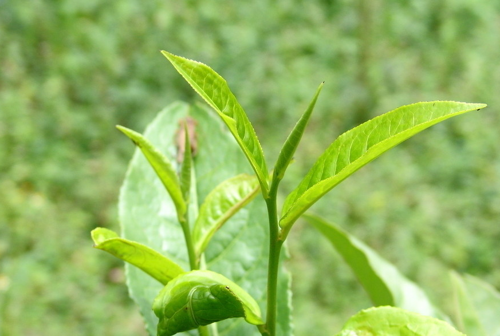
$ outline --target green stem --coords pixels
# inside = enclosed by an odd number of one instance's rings
[[[187,213],[186,215],[186,219],[182,221],[180,221],[181,226],[183,230],[185,240],[189,258],[190,268],[191,270],[195,270],[198,269],[198,263],[196,259],[195,251],[194,247],[190,228],[189,223],[187,219]]]
[[[200,336],[210,336],[210,334],[207,326],[199,326],[198,328],[198,332]]]
[[[268,272],[267,297],[267,314],[265,328],[265,335],[274,336],[276,335],[277,310],[277,290],[278,274],[280,254],[283,243],[279,235],[279,228],[277,210],[277,187],[278,183],[273,182],[268,197],[266,200],[269,218],[270,234],[269,257]]]

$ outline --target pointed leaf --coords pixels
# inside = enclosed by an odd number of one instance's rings
[[[356,171],[388,150],[421,131],[439,122],[454,116],[486,107],[486,104],[471,104],[455,102],[438,101],[432,102],[418,103],[401,107],[371,120],[343,134],[335,140],[316,162],[312,168],[300,184],[287,198],[283,207],[280,226],[288,231],[299,216],[330,190]]]
[[[249,294],[236,284],[220,274],[209,271],[194,271],[180,275],[173,280],[162,290],[153,303],[153,311],[160,320],[158,326],[158,336],[170,336],[180,332],[203,326],[229,318],[244,317],[247,322],[251,324],[260,325],[264,323],[261,318],[260,308],[257,303]]]
[[[490,285],[481,280],[469,275],[461,276],[455,272],[451,272],[451,278],[456,302],[457,324],[460,330],[469,335],[480,336],[500,336],[500,293]]]
[[[191,185],[192,173],[192,155],[189,130],[186,122],[184,122],[185,142],[184,155],[182,163],[180,175],[180,179],[181,189],[183,193],[183,197],[186,203],[188,204]]]
[[[262,149],[252,125],[244,111],[229,88],[225,80],[211,68],[202,63],[191,60],[162,51],[163,55],[170,61],[175,68],[193,88],[219,115],[226,124],[246,156],[254,170],[260,182],[264,195],[266,195],[268,190],[268,173],[266,164]]]
[[[95,245],[94,247],[107,252],[139,268],[164,285],[166,285],[170,280],[185,272],[182,268],[174,262],[152,249],[142,244],[121,238],[113,231],[103,228],[97,228],[90,232]]]
[[[461,333],[445,322],[434,318],[407,311],[399,308],[389,307],[380,307],[364,310],[351,317],[337,336],[466,336]]]
[[[222,182],[207,197],[202,205],[197,219],[193,229],[193,237],[196,253],[198,257],[203,253],[213,235],[228,220],[237,212],[251,201],[257,194],[259,190],[259,186],[258,181],[254,175],[242,174]]]
[[[306,127],[324,83],[322,83],[318,88],[313,99],[304,113],[297,123],[292,131],[289,135],[284,144],[281,150],[274,168],[274,176],[273,181],[275,180],[280,181],[284,176],[285,172],[293,157]]]
[[[332,244],[351,268],[362,285],[370,297],[374,305],[378,306],[387,305],[395,306],[422,314],[447,320],[450,320],[444,314],[434,307],[422,289],[402,275],[395,267],[362,242],[338,227],[316,216],[309,214],[304,214],[304,218],[324,235]]]
[[[163,154],[150,143],[147,139],[137,132],[121,126],[117,126],[117,128],[130,138],[141,150],[160,179],[168,192],[174,203],[176,208],[179,221],[184,217],[187,208],[176,172],[172,165],[165,155]]]

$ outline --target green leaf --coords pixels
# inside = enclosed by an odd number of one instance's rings
[[[158,327],[158,336],[170,336],[180,332],[203,326],[229,318],[242,317],[250,324],[259,325],[263,324],[259,307],[256,301],[243,289],[225,277],[215,272],[198,270],[180,275],[167,285],[156,298],[153,304],[153,310],[160,320]]]
[[[141,150],[160,179],[174,202],[179,220],[180,222],[185,215],[187,207],[184,199],[179,180],[175,171],[167,157],[156,148],[144,137],[140,134],[127,128],[118,125],[117,128],[130,138]]]
[[[284,144],[279,154],[274,170],[274,176],[273,180],[280,181],[284,176],[285,172],[293,157],[304,132],[315,105],[324,83],[322,83],[318,88],[313,99],[306,110],[297,123],[292,131],[289,135]]]
[[[258,181],[254,175],[242,174],[222,182],[207,197],[202,205],[197,219],[193,229],[193,237],[196,253],[198,257],[203,253],[213,235],[218,230],[238,211],[246,205],[257,195],[259,188]]]
[[[389,307],[380,307],[364,310],[351,317],[337,336],[466,336],[456,330],[446,322],[430,317],[407,311],[399,308]]]
[[[186,121],[183,125],[185,134],[185,142],[184,155],[180,175],[180,181],[181,189],[183,193],[183,197],[186,203],[190,202],[189,201],[189,196],[191,187],[192,173],[192,152],[191,147],[189,130]]]
[[[163,50],[162,53],[172,64],[175,68],[193,88],[219,115],[226,124],[240,146],[255,172],[260,182],[263,194],[267,196],[268,188],[268,172],[262,148],[259,142],[253,127],[244,111],[229,88],[225,80],[211,68],[202,63],[174,55]]]
[[[230,177],[243,173],[251,174],[252,171],[240,149],[217,116],[205,106],[190,106],[184,103],[175,103],[163,110],[147,128],[144,135],[174,163],[177,154],[175,136],[179,120],[189,115],[197,121],[197,155],[192,164],[196,179],[192,186],[191,202],[204,200],[213,189]],[[142,243],[158,251],[185,269],[189,268],[188,259],[182,231],[175,214],[175,207],[171,199],[164,191],[163,185],[139,150],[136,150],[128,170],[120,195],[119,210],[123,237]],[[235,282],[252,296],[258,303],[261,309],[265,308],[267,273],[267,259],[260,257],[267,254],[269,237],[266,207],[262,197],[256,197],[253,201],[234,215],[213,237],[204,254],[207,268],[223,275]],[[128,286],[131,296],[138,305],[145,319],[150,335],[156,335],[158,320],[151,309],[151,304],[162,288],[158,282],[134,267],[126,265]],[[280,272],[280,286],[278,292],[278,329],[279,335],[290,336],[292,331],[291,323],[289,287],[289,275],[281,267]],[[260,335],[256,327],[247,323],[242,319],[230,319],[216,323],[219,336],[239,335],[246,336]],[[197,216],[189,215],[193,220]],[[189,333],[179,333],[185,336]]]
[[[104,228],[97,228],[90,232],[95,245],[94,247],[107,252],[139,268],[164,285],[166,285],[170,280],[185,272],[182,268],[174,262],[170,260],[156,251],[142,244],[132,241],[120,238],[115,232]]]
[[[351,268],[362,285],[370,297],[374,305],[379,306],[388,305],[395,306],[425,315],[439,318],[445,320],[450,320],[440,311],[434,307],[422,289],[402,275],[395,267],[362,242],[335,225],[331,224],[316,216],[309,214],[304,214],[304,218],[324,235],[332,244]]]
[[[285,231],[289,231],[291,227],[298,217],[330,190],[356,171],[388,150],[414,135],[435,124],[451,117],[486,107],[486,104],[472,104],[455,102],[437,101],[431,102],[418,103],[401,107],[371,120],[339,136],[320,157],[306,176],[299,185],[286,199],[283,207],[280,225]]]
[[[454,291],[456,311],[456,323],[458,328],[469,335],[480,336],[500,336],[500,293],[493,287],[487,283],[479,279],[469,275],[461,276],[455,272],[451,272],[451,279]]]

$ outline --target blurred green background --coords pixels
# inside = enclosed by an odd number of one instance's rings
[[[379,114],[408,103],[427,100],[453,100],[487,103],[491,107],[447,121],[403,144],[352,176],[312,209],[339,224],[368,243],[426,289],[436,302],[450,308],[446,269],[468,272],[500,288],[500,157],[499,109],[500,103],[500,2],[493,0],[436,0],[402,1],[393,0],[225,1],[160,0],[142,1],[0,0],[0,335],[145,335],[140,315],[128,297],[121,262],[92,248],[89,231],[98,225],[118,230],[116,205],[120,185],[134,148],[114,127],[117,123],[141,131],[160,109],[176,100],[195,101],[199,100],[158,51],[162,49],[207,63],[226,78],[254,124],[269,159],[273,161],[284,139],[322,80],[327,82],[283,190],[290,191],[322,151],[343,131]],[[311,228],[300,222],[291,234],[289,268],[294,274],[296,334],[334,334],[348,317],[371,303],[333,249]]]

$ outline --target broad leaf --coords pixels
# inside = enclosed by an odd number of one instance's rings
[[[156,298],[153,305],[153,310],[160,320],[158,326],[158,336],[170,336],[182,331],[190,330],[229,318],[244,317],[248,323],[256,325],[263,325],[260,309],[256,301],[245,291],[233,282],[218,273],[207,271],[194,271],[178,276],[165,287]]]
[[[163,55],[170,61],[175,68],[193,88],[219,115],[226,124],[240,146],[254,170],[260,182],[264,196],[268,190],[268,171],[262,149],[254,130],[246,114],[229,88],[226,81],[218,74],[214,70],[202,63],[174,55],[162,50]]]
[[[451,272],[451,278],[455,296],[456,316],[456,323],[458,328],[469,335],[480,336],[500,336],[500,293],[490,285],[470,275],[461,276],[455,272]]]
[[[94,247],[107,252],[139,268],[164,285],[166,285],[170,280],[185,272],[182,268],[174,262],[152,249],[142,244],[132,241],[120,238],[115,232],[104,228],[97,228],[90,232],[95,245]]]
[[[399,308],[389,307],[380,307],[364,310],[351,317],[337,336],[466,336],[456,330],[446,322],[430,317],[407,311]]]
[[[281,180],[284,176],[285,172],[293,157],[304,132],[317,100],[323,86],[323,82],[318,88],[313,99],[306,110],[297,123],[294,128],[289,135],[284,144],[279,154],[274,170],[274,175],[273,182]]]
[[[370,297],[374,305],[378,306],[389,305],[398,307],[422,314],[447,320],[450,320],[444,314],[434,307],[422,289],[414,283],[406,278],[391,264],[380,256],[373,250],[362,242],[338,227],[325,221],[319,217],[308,214],[303,216],[328,239],[350,267]]]
[[[160,179],[170,195],[170,196],[174,202],[179,220],[180,222],[185,215],[187,207],[183,197],[183,195],[178,177],[171,163],[164,154],[156,148],[144,137],[140,134],[136,132],[121,126],[117,126],[117,128],[130,138],[141,150]]]
[[[228,178],[239,174],[252,172],[234,139],[221,122],[208,109],[201,106],[190,107],[183,103],[174,103],[161,112],[145,131],[145,136],[175,164],[176,148],[174,136],[180,119],[190,115],[197,121],[197,135],[198,143],[197,154],[193,165],[196,180],[191,187],[197,192],[191,194],[191,201],[203,201],[214,188]],[[140,152],[136,150],[128,170],[120,195],[120,220],[123,237],[142,243],[158,251],[184,268],[189,269],[188,259],[181,228],[175,214],[175,207],[170,197],[164,192],[162,184]],[[267,259],[262,257],[268,253],[268,225],[264,199],[257,197],[245,207],[236,213],[213,237],[204,254],[207,268],[221,274],[235,282],[252,296],[258,303],[261,309],[265,308],[267,273]],[[131,296],[137,302],[146,321],[147,328],[151,335],[156,335],[156,331],[158,320],[151,309],[151,304],[162,288],[159,283],[138,269],[126,266],[127,279]],[[278,293],[278,331],[280,335],[291,335],[289,280],[288,274],[280,268],[280,287]],[[241,319],[230,319],[216,323],[219,336],[239,335],[246,336],[260,335],[255,326],[250,325]],[[179,335],[194,334],[190,331]],[[190,218],[197,218],[194,214]]]
[[[455,102],[438,101],[432,102],[418,103],[401,107],[371,120],[343,134],[334,141],[320,157],[306,176],[299,185],[286,199],[283,207],[280,225],[287,232],[299,216],[330,190],[356,171],[388,150],[414,135],[431,126],[446,119],[471,111],[478,110],[485,107],[485,104],[471,104]]]
[[[259,190],[258,180],[252,175],[242,174],[222,182],[207,197],[202,205],[197,219],[193,229],[193,237],[196,253],[198,257],[203,253],[213,235],[238,211],[250,202],[257,194]]]

